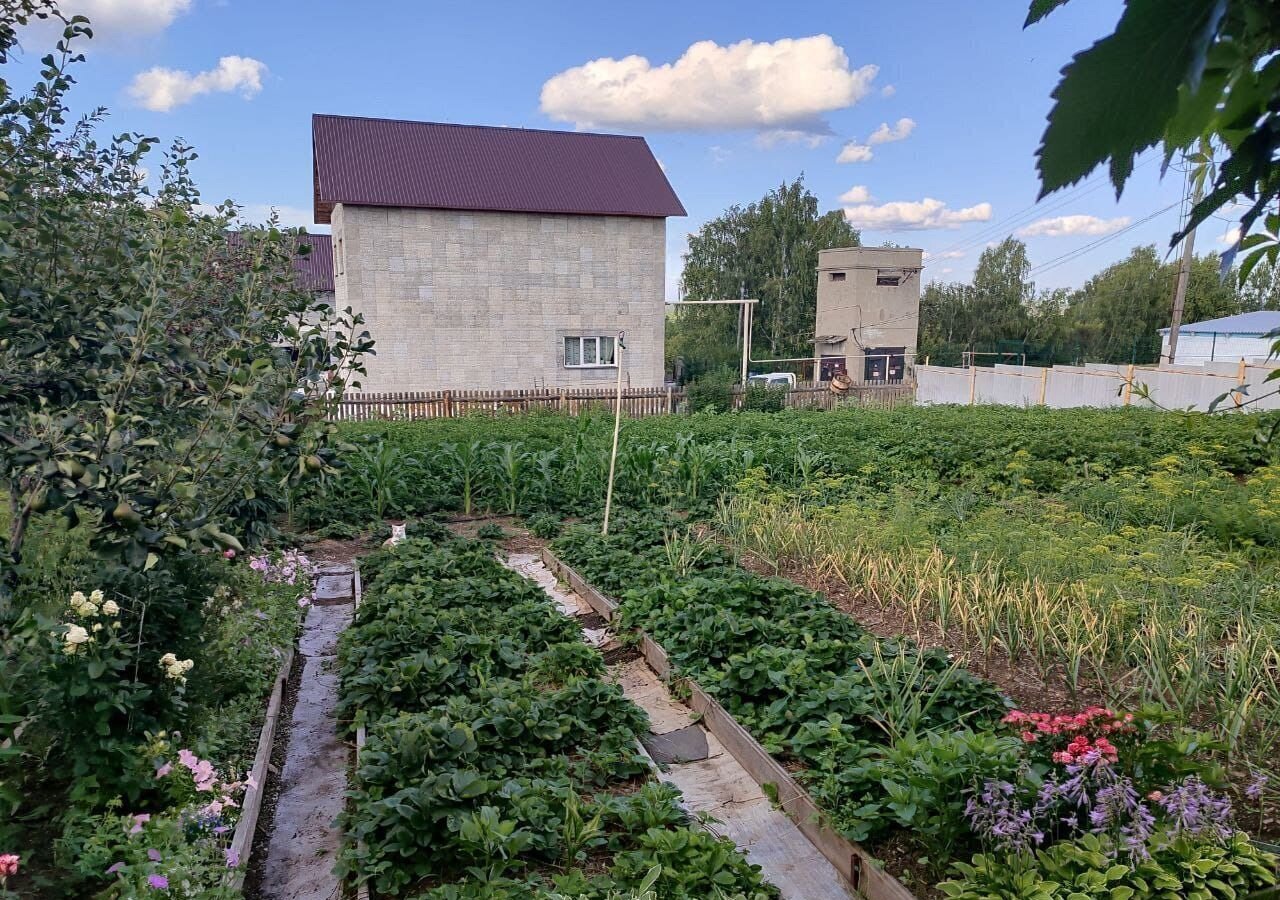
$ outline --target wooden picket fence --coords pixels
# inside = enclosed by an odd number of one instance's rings
[[[546,410],[572,415],[593,409],[613,409],[615,390],[594,388],[564,389],[535,388],[511,390],[450,390],[423,392],[365,392],[349,394],[342,399],[333,417],[334,421],[412,420],[461,417],[474,414],[514,414]],[[887,409],[911,402],[914,396],[915,384],[904,383],[855,385],[842,400],[830,392],[828,383],[801,382],[788,392],[786,402],[789,407],[827,409],[840,405]],[[657,388],[625,388],[622,397],[623,413],[632,418],[679,412],[686,396],[684,387],[669,386]],[[734,396],[734,407],[741,405],[742,389],[737,387]]]

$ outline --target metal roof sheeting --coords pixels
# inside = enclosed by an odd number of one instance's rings
[[[687,214],[643,137],[633,136],[390,120],[314,114],[313,119],[313,159],[315,222],[327,224],[334,204],[489,211],[652,217],[681,216]]]
[[[306,255],[298,255],[294,257],[294,268],[298,275],[298,285],[308,290],[333,292],[335,288],[331,235],[327,234],[306,234],[297,236],[298,245],[309,244],[312,251]]]
[[[1280,328],[1280,311],[1263,310],[1249,312],[1193,323],[1180,325],[1179,334],[1229,334],[1245,336],[1263,336]],[[1169,334],[1170,328],[1162,328],[1158,330],[1162,334]]]

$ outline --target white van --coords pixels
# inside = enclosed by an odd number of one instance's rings
[[[757,375],[753,375],[748,378],[748,385],[761,385],[771,387],[781,387],[794,388],[797,380],[795,375],[791,373],[781,372],[776,372]]]

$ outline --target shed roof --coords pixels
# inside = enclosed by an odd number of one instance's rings
[[[371,206],[651,217],[682,216],[686,213],[643,137],[633,136],[391,120],[316,114],[313,118],[313,162],[315,222],[328,223],[334,203]]]
[[[324,291],[331,292],[335,290],[331,235],[318,233],[297,235],[298,245],[309,244],[312,251],[306,255],[295,255],[294,260],[294,268],[298,275],[299,286],[312,291]]]
[[[1280,311],[1263,310],[1247,312],[1200,322],[1180,325],[1179,334],[1228,334],[1242,336],[1263,336],[1280,328]],[[1162,328],[1158,330],[1162,334],[1169,334],[1170,328]]]

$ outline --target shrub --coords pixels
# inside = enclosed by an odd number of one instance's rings
[[[773,386],[758,384],[748,384],[743,396],[741,407],[742,411],[772,412],[781,412],[785,407],[789,389],[784,386]]]
[[[705,375],[690,383],[686,389],[686,399],[688,411],[692,413],[708,411],[713,412],[725,412],[733,409],[733,396],[736,380],[732,373],[725,371]]]

